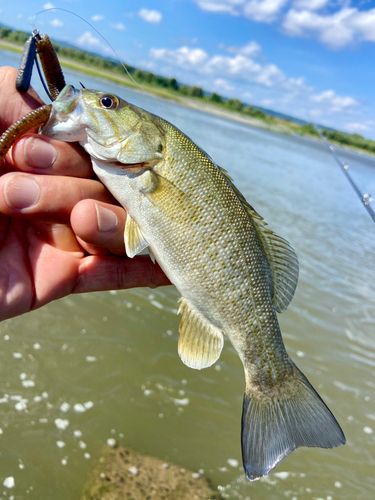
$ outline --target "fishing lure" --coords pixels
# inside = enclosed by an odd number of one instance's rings
[[[38,71],[46,91],[51,100],[54,101],[65,86],[65,81],[60,63],[57,56],[50,39],[47,34],[40,34],[36,28],[25,45],[16,81],[16,89],[23,94],[29,90],[34,61],[37,65]],[[21,118],[4,132],[0,139],[0,166],[2,165],[9,150],[20,138],[23,135],[35,127],[38,127],[48,121],[53,106],[49,104],[37,108]],[[36,54],[38,54],[46,79],[47,84],[45,84],[40,71]]]

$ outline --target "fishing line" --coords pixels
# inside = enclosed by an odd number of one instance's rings
[[[371,195],[368,193],[362,194],[362,193],[348,172],[349,166],[347,162],[342,161],[336,152],[334,146],[328,142],[326,138],[318,127],[314,122],[311,122],[325,145],[326,145],[338,165],[343,173],[365,208],[369,214],[373,222],[375,223],[375,213],[370,204],[372,200]]]
[[[100,32],[93,26],[89,22],[79,15],[73,12],[63,8],[53,7],[54,8],[45,9],[36,13],[32,18],[34,21],[37,16],[49,11],[57,10],[65,12],[72,15],[76,17],[88,25],[108,46],[115,55],[116,59],[118,60],[128,76],[134,84],[142,90],[146,94],[151,97],[156,98],[145,90],[131,75],[128,70],[126,66],[121,60],[115,49],[112,46]],[[36,27],[33,25],[34,29]]]

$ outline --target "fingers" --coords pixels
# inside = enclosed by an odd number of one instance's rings
[[[74,206],[80,201],[88,198],[108,203],[116,203],[104,186],[98,181],[87,179],[54,176],[36,175],[21,173],[9,173],[0,177],[0,211],[7,216],[25,218],[32,222],[49,222],[70,224],[70,216]]]
[[[77,279],[72,293],[79,293],[95,291],[114,290],[124,289],[136,287],[147,287],[154,288],[165,285],[172,284],[163,272],[158,264],[153,264],[149,256],[145,255],[141,255],[133,258],[134,259],[126,258],[95,256],[85,257],[81,263]]]
[[[73,209],[71,216],[71,222],[72,228],[84,248],[90,253],[101,253],[92,247],[97,247],[108,250],[115,255],[125,255],[124,234],[126,219],[126,211],[121,207],[97,201],[87,199],[78,203]]]
[[[71,144],[63,142],[47,137],[36,134],[27,134],[19,140],[13,148],[11,156],[8,162],[8,169],[17,169],[26,172],[53,175],[60,175],[89,178],[93,176],[91,161],[89,155],[77,144]]]

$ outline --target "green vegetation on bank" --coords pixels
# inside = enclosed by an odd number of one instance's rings
[[[225,98],[215,92],[209,94],[200,87],[181,84],[174,78],[168,78],[130,66],[126,67],[132,78],[140,84],[152,87],[154,92],[165,97],[175,97],[182,96],[204,101],[224,110],[235,112],[245,117],[250,117],[261,121],[269,125],[276,125],[286,131],[319,139],[319,135],[311,123],[300,125],[295,122],[275,117],[254,106],[246,104],[235,98]],[[72,62],[70,67],[77,69],[73,62],[78,63],[85,66],[85,71],[95,76],[103,76],[102,71],[108,72],[112,80],[124,83],[124,69],[122,64],[86,51],[64,46],[54,43],[54,48],[59,56]],[[331,129],[322,129],[323,135],[331,142],[352,148],[375,154],[375,141],[367,139],[356,133],[351,134]],[[0,28],[0,38],[7,42],[23,46],[30,35],[26,32],[4,28]],[[134,86],[133,81],[126,84]]]

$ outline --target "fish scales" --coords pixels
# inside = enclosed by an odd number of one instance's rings
[[[253,365],[255,377],[270,385],[290,371],[289,357],[277,356],[276,352],[283,353],[283,344],[271,300],[271,289],[270,268],[262,251],[251,223],[236,195],[210,158],[174,127],[166,127],[171,137],[165,160],[154,169],[184,192],[187,199],[187,217],[181,217],[173,199],[166,199],[162,210],[176,221],[177,226],[173,232],[167,219],[164,234],[162,223],[157,225],[158,236],[170,247],[175,249],[174,259],[180,261],[184,266],[186,286],[177,289],[200,310],[202,304],[208,305],[208,314],[215,314],[216,326],[226,333],[239,352],[244,352],[244,359]],[[189,237],[176,239],[183,226]],[[181,148],[177,146],[182,143],[187,145]],[[185,176],[188,169],[189,177]],[[202,275],[206,278],[201,282]]]
[[[292,299],[298,278],[298,259],[289,244],[267,228],[265,223],[234,186],[227,173],[216,165],[206,153],[170,123],[111,94],[84,89],[79,92],[70,86],[64,89],[54,103],[50,120],[42,129],[43,133],[61,140],[78,141],[91,156],[95,173],[127,211],[125,242],[127,254],[132,257],[147,247],[182,296],[179,311],[182,315],[178,351],[183,362],[192,368],[201,369],[210,366],[219,358],[226,334],[243,363],[246,381],[242,415],[241,436],[243,462],[247,478],[254,481],[265,475],[298,446],[334,447],[345,443],[345,437],[335,418],[307,379],[288,356],[283,343],[276,313],[284,311]]]

